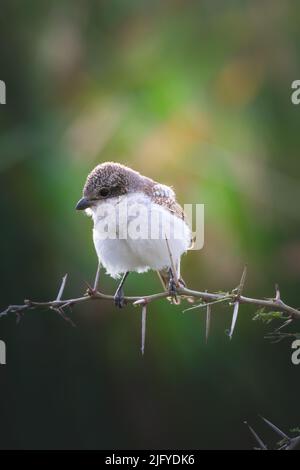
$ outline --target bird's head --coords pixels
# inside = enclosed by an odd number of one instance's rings
[[[103,201],[109,198],[117,197],[137,190],[142,187],[144,178],[137,172],[121,164],[112,162],[105,162],[95,167],[88,176],[83,189],[83,197],[78,202],[76,206],[76,210],[83,210],[94,207]]]

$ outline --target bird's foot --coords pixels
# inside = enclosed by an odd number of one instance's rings
[[[186,287],[186,285],[183,279],[181,278],[178,279],[177,284],[173,278],[172,277],[169,281],[169,285],[168,287],[170,295],[176,295],[177,291],[178,288],[182,288]]]
[[[124,292],[122,288],[121,289],[117,289],[117,290],[114,296],[114,300],[115,306],[119,308],[123,308],[126,304],[126,301],[124,297]]]
[[[173,278],[171,278],[169,282],[169,284],[168,288],[170,296],[174,297],[175,299],[176,297],[177,291],[176,284]]]
[[[169,290],[170,297],[169,299],[171,303],[176,305],[180,304],[180,296],[178,299],[177,294],[177,287],[175,282],[174,279],[171,278],[169,282],[168,290]]]
[[[85,281],[86,287],[87,285],[87,291],[86,289],[85,295],[88,296],[92,297],[96,295],[97,291],[97,289],[93,288],[89,283]]]

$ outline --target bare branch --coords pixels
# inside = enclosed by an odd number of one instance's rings
[[[274,299],[259,299],[247,297],[242,295],[246,274],[246,267],[242,275],[238,288],[234,289],[230,292],[226,292],[210,293],[206,291],[198,291],[190,289],[179,284],[176,288],[176,295],[184,300],[188,298],[198,299],[201,303],[187,309],[185,311],[203,307],[210,308],[212,304],[226,302],[230,305],[234,304],[234,312],[229,336],[232,337],[235,326],[240,305],[245,304],[253,305],[257,307],[262,307],[271,311],[278,311],[286,314],[284,326],[295,320],[300,320],[300,310],[290,306],[283,302],[280,296],[278,287],[276,290],[276,294]],[[68,277],[64,276],[57,296],[55,300],[47,301],[39,301],[25,300],[23,305],[10,305],[5,310],[0,313],[0,318],[13,312],[19,318],[25,311],[36,309],[51,309],[59,313],[64,319],[68,318],[64,313],[65,309],[80,304],[93,301],[100,301],[104,300],[114,302],[114,296],[103,293],[98,290],[100,268],[99,264],[93,288],[89,286],[87,291],[83,296],[67,299],[63,299],[63,295]],[[167,291],[165,291],[145,296],[125,296],[126,303],[136,305],[144,305],[158,300],[167,298],[171,294]],[[278,332],[273,334],[275,340],[278,336]],[[209,320],[206,326],[209,329]]]
[[[76,298],[72,298],[65,300],[43,301],[45,302],[26,300],[23,305],[11,305],[5,310],[0,313],[0,317],[10,313],[14,313],[26,310],[30,308],[48,308],[51,306],[60,306],[66,303],[72,305],[87,302],[91,300],[114,300],[114,296],[97,291],[97,292]],[[291,307],[281,301],[279,304],[273,300],[257,299],[248,297],[240,296],[239,302],[242,304],[249,304],[261,307],[265,307],[271,310],[277,309],[277,310],[289,314],[294,319],[300,319],[300,310]],[[227,301],[234,301],[236,296],[234,293],[228,294],[211,293],[192,290],[185,287],[179,287],[177,290],[177,294],[181,296],[188,296],[208,301],[218,301],[222,302]],[[137,301],[145,301],[150,302],[170,296],[169,292],[164,291],[159,293],[145,296],[124,296],[125,300],[129,303],[134,303]]]
[[[295,450],[300,448],[300,434],[294,438],[290,437],[275,425],[267,419],[262,416],[259,416],[275,433],[279,435],[281,439],[276,446],[276,450]],[[264,450],[268,450],[267,446],[263,442],[251,426],[250,427],[246,421],[245,423],[249,429],[251,433],[259,444],[260,448]]]
[[[265,339],[267,339],[271,341],[273,343],[278,343],[283,340],[289,338],[294,338],[298,339],[300,336],[300,334],[298,333],[284,333],[280,331],[277,330],[269,333],[265,335]]]

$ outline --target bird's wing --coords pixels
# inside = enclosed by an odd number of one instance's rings
[[[172,188],[162,184],[156,183],[153,187],[151,193],[152,200],[156,203],[164,206],[168,208],[168,210],[181,219],[185,220],[185,215],[183,210],[181,206],[177,203],[175,194]]]
[[[176,201],[176,197],[174,191],[169,187],[160,183],[156,183],[153,187],[151,191],[151,196],[152,200],[156,203],[164,206],[172,213],[179,218],[185,221],[186,224],[191,228],[188,220],[181,205]],[[194,240],[191,237],[191,243],[189,249],[192,248]]]

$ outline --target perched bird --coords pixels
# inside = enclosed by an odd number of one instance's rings
[[[118,278],[122,275],[122,279],[115,294],[115,305],[121,308],[124,304],[124,297],[123,286],[129,272],[143,273],[150,269],[157,271],[165,289],[174,294],[175,288],[175,279],[184,284],[180,276],[180,258],[190,248],[192,241],[192,234],[181,207],[176,201],[176,197],[173,189],[144,176],[128,167],[115,162],[105,162],[95,167],[88,176],[83,189],[83,196],[76,205],[76,210],[84,210],[92,217],[94,225],[93,232],[94,245],[100,262],[111,277]]]

